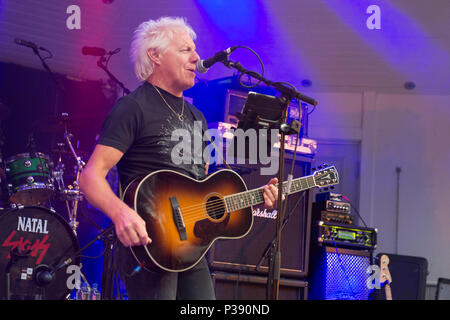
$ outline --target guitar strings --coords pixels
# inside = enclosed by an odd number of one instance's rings
[[[207,218],[210,217],[214,218],[223,214],[233,208],[227,208],[226,201],[225,197],[237,197],[247,194],[251,192],[263,191],[263,187],[261,187],[253,190],[245,191],[221,198],[217,200],[213,200],[206,205],[202,203],[184,207],[180,207],[183,216],[184,224],[189,223],[195,221],[199,218],[203,217]],[[230,212],[241,210],[247,207],[252,205],[248,198],[243,198],[234,206],[237,207],[242,204],[246,205],[246,207],[236,209]],[[251,203],[256,199],[262,201],[257,203],[261,203],[264,201],[263,196],[257,194],[256,196],[251,198]],[[222,212],[214,213],[214,211],[221,208],[225,209],[223,213]],[[213,212],[209,215],[205,208]],[[284,181],[283,184],[287,184]],[[278,186],[278,184],[275,185]]]
[[[246,208],[239,208],[232,211],[228,211],[232,208],[227,208],[226,201],[226,197],[235,197],[240,194],[244,194],[249,191],[244,191],[236,194],[215,200],[213,200],[206,205],[205,203],[201,203],[184,207],[180,207],[183,217],[184,223],[190,223],[197,220],[202,217],[208,218],[209,217],[215,218],[224,214],[227,212],[232,212],[240,210]],[[251,206],[250,201],[246,199],[237,204],[241,204],[243,203],[247,206]],[[259,199],[256,195],[252,200],[256,199],[262,201],[263,198]],[[264,188],[259,188],[251,191],[261,190]],[[215,212],[218,209],[223,209],[223,211]],[[210,210],[210,214],[205,210],[206,209]]]
[[[213,208],[219,206],[224,203],[225,203],[226,199],[226,198],[231,199],[233,198],[231,197],[237,197],[238,195],[242,195],[249,191],[245,191],[243,192],[227,196],[224,196],[224,197],[217,200],[213,200],[208,203],[207,207],[209,208]],[[204,206],[204,202],[197,204],[181,208],[183,213],[187,213],[191,211],[195,211],[200,208]],[[246,198],[242,201],[239,202],[241,203],[247,201],[248,203],[248,198]],[[257,188],[259,189],[257,189],[251,191],[261,190],[264,188]],[[258,198],[258,195],[252,198],[252,200]]]
[[[214,200],[207,204],[208,205],[202,204],[204,203],[185,207],[180,207],[185,223],[189,223],[198,220],[196,219],[202,217],[209,218],[207,217],[215,218],[222,215],[226,213],[226,212],[231,212],[243,209],[243,208],[230,211],[230,208],[227,208],[225,198],[222,199]],[[206,210],[204,209],[208,209],[210,213]],[[218,209],[223,209],[219,211]]]
[[[245,203],[246,207],[236,209],[232,211],[228,211],[233,208],[227,208],[226,198],[232,199],[232,197],[238,198],[240,194],[241,196],[251,192],[262,191],[264,187],[261,187],[256,189],[242,192],[231,195],[215,200],[210,201],[207,205],[204,203],[200,203],[184,207],[179,206],[182,213],[183,219],[185,224],[188,223],[188,224],[198,220],[198,219],[203,217],[206,218],[210,217],[214,218],[221,215],[225,214],[227,212],[232,212],[241,210],[253,204],[248,204],[258,198],[258,194],[256,197],[251,197],[251,202],[249,199],[245,198],[238,202],[235,207],[240,207],[238,206]],[[223,212],[214,212],[218,209],[223,209]],[[210,214],[205,210],[206,209],[210,210]],[[260,201],[262,201],[258,203],[263,203],[263,197]],[[287,184],[284,181],[283,184]],[[275,185],[278,186],[278,183]]]
[[[211,201],[207,206],[203,203],[184,207],[179,206],[183,216],[183,220],[185,224],[190,224],[198,221],[198,219],[202,217],[207,218],[209,217],[214,218],[218,217],[228,212],[230,213],[244,209],[252,205],[248,198],[242,199],[235,205],[236,209],[229,211],[233,208],[227,208],[226,201],[226,197],[235,197],[240,194],[242,195],[250,191],[248,191],[245,191],[240,193],[234,194],[230,196],[226,196],[220,199]],[[260,192],[260,194],[255,196],[250,200],[258,200],[257,204],[264,202],[264,199]],[[263,187],[257,189],[251,190],[252,191],[263,191]],[[223,212],[213,212],[218,209],[224,209]],[[246,206],[240,208],[238,207],[243,204]],[[210,214],[205,210],[206,209],[210,209]],[[214,205],[208,205],[212,203]]]
[[[263,187],[260,188],[231,195],[217,200],[212,201],[206,205],[203,203],[193,205],[185,207],[180,207],[183,216],[183,220],[185,224],[189,224],[198,220],[198,219],[203,217],[206,218],[210,217],[213,218],[219,217],[228,212],[233,212],[244,209],[252,205],[255,205],[264,202],[264,198],[261,194],[261,191],[263,191]],[[260,193],[250,199],[246,198],[243,199],[233,206],[237,209],[227,208],[226,201],[226,197],[238,197],[239,195],[243,195],[251,191],[260,191]],[[223,211],[215,212],[218,209],[224,209]],[[251,204],[255,200],[257,200],[257,203]],[[211,210],[209,214],[205,209]],[[245,206],[240,208],[243,203]]]

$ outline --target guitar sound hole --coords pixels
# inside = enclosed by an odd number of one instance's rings
[[[221,219],[225,213],[225,207],[224,203],[222,199],[216,196],[213,196],[208,199],[206,203],[206,209],[209,216],[213,219]]]

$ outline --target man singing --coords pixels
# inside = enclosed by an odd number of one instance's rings
[[[151,243],[144,221],[139,214],[124,203],[111,189],[105,178],[109,170],[117,165],[122,188],[135,178],[145,176],[156,170],[167,169],[174,170],[199,180],[204,179],[208,172],[208,163],[173,164],[171,153],[177,142],[171,140],[172,131],[179,129],[185,129],[194,134],[194,121],[201,121],[206,129],[206,121],[202,113],[183,99],[183,91],[192,87],[195,83],[195,72],[196,64],[199,59],[194,42],[196,34],[183,18],[163,17],[157,20],[150,20],[142,23],[135,32],[131,47],[131,57],[137,77],[142,81],[141,85],[127,96],[119,99],[105,120],[99,140],[80,178],[80,187],[87,200],[111,219],[115,227],[116,234],[120,242],[116,254],[119,273],[125,284],[129,299],[215,299],[211,278],[205,257],[191,269],[181,272],[152,272],[145,270],[130,276],[137,263],[130,250],[129,246],[147,245]],[[277,179],[273,177],[264,188],[265,207],[271,208],[275,207],[278,193],[276,187]],[[194,154],[203,150],[193,150]]]

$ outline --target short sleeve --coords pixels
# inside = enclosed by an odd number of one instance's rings
[[[138,135],[140,128],[140,124],[143,117],[142,110],[136,101],[129,97],[123,97],[118,100],[104,121],[98,144],[113,147],[124,153],[129,149]]]

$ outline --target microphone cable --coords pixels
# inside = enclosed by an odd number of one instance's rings
[[[265,70],[264,69],[264,65],[259,55],[252,49],[250,47],[238,45],[239,46],[234,46],[237,48],[241,48],[249,50],[249,51],[255,55],[259,62],[261,66],[262,73],[260,74],[259,74],[256,72],[250,71],[248,74],[249,76],[256,75],[263,78]],[[243,73],[241,73],[238,78],[239,80],[239,84],[242,86],[246,88],[252,88],[258,86],[261,82],[261,80],[259,80],[256,84],[248,86],[243,83],[242,80]]]

